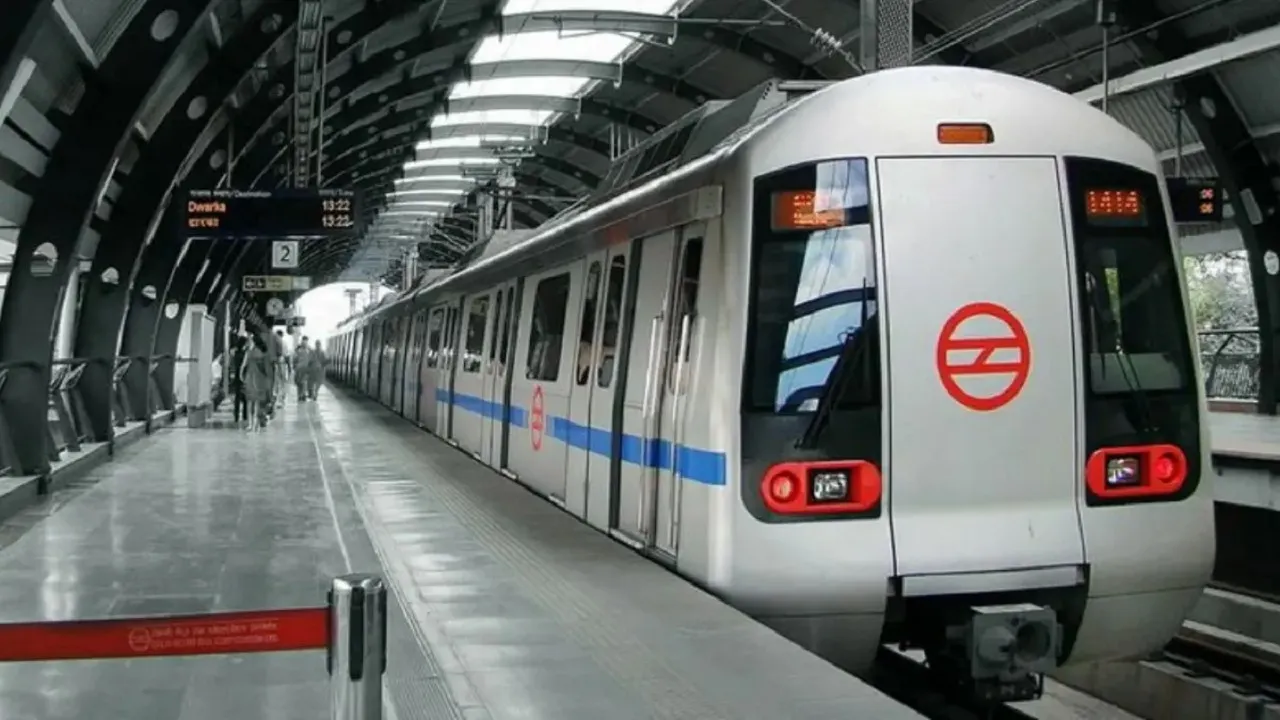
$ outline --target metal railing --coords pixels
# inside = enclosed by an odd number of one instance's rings
[[[1204,373],[1206,395],[1211,398],[1249,400],[1257,400],[1260,383],[1260,350],[1259,329],[1254,327],[1198,331],[1199,351]]]

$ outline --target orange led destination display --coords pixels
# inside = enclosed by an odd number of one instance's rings
[[[182,233],[189,238],[278,237],[326,237],[354,230],[359,213],[356,195],[348,190],[315,190],[244,191],[238,190],[189,190],[180,197],[183,204],[180,212]]]
[[[1089,189],[1086,193],[1086,213],[1090,219],[1121,219],[1132,220],[1141,219],[1144,213],[1142,199],[1140,191],[1131,189]]]
[[[772,227],[776,230],[813,230],[840,227],[848,224],[846,209],[840,208],[815,210],[816,193],[811,190],[776,191],[773,196],[772,219]]]

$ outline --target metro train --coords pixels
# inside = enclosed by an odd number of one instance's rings
[[[1113,118],[1046,85],[981,69],[924,66],[883,71],[798,92],[784,82],[698,110],[696,119],[619,159],[613,176],[644,165],[644,153],[680,152],[665,165],[569,209],[529,234],[349,319],[329,342],[334,374],[349,384],[839,666],[864,672],[885,645],[922,648],[932,666],[989,700],[1037,697],[1044,673],[1064,664],[1138,657],[1157,650],[1173,635],[1209,579],[1215,546],[1205,404],[1166,187],[1154,149]]]

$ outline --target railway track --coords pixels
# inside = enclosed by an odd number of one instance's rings
[[[1159,658],[1180,668],[1188,677],[1215,679],[1227,685],[1238,695],[1256,699],[1267,704],[1280,704],[1280,648],[1268,643],[1197,623],[1188,622],[1182,631],[1165,648]]]

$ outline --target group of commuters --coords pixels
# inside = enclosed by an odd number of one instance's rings
[[[325,355],[318,342],[311,347],[309,337],[303,337],[298,346],[292,353],[286,351],[284,334],[281,330],[274,333],[265,332],[243,332],[234,339],[230,355],[230,389],[234,399],[233,412],[236,423],[247,422],[248,429],[262,429],[284,402],[288,380],[291,374],[296,385],[299,401],[314,400],[324,374]]]

